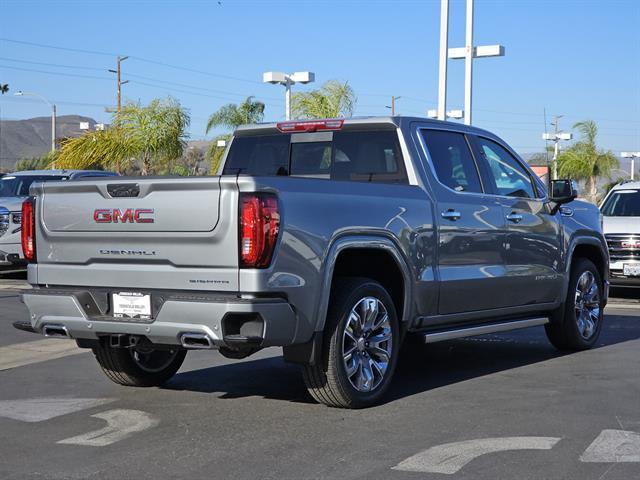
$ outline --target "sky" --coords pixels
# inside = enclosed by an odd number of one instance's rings
[[[284,87],[262,83],[262,73],[271,70],[290,72],[309,70],[316,73],[316,84],[294,86],[294,91],[310,90],[333,78],[349,82],[358,97],[355,115],[388,115],[391,95],[400,96],[395,105],[398,114],[423,116],[437,105],[440,0],[90,0],[0,0],[0,83],[8,83],[12,91],[0,97],[2,119],[19,119],[49,115],[48,106],[36,98],[13,96],[16,91],[36,92],[57,104],[58,115],[81,114],[109,124],[110,114],[104,109],[116,104],[115,75],[106,70],[115,68],[117,54],[130,56],[123,64],[123,100],[147,102],[156,97],[174,96],[191,113],[190,139],[212,138],[218,131],[205,135],[207,117],[226,103],[238,103],[251,94],[266,103],[265,120],[284,119]],[[614,151],[640,151],[640,0],[475,0],[474,45],[504,44],[506,56],[474,60],[473,124],[498,134],[522,155],[545,150],[541,136],[553,115],[563,115],[559,125],[567,132],[576,121],[592,119],[599,125],[598,144]],[[449,60],[448,109],[461,109],[463,105],[464,61]],[[464,46],[465,0],[451,0],[449,47]]]

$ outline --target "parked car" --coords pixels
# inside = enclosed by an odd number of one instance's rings
[[[603,228],[609,249],[611,280],[612,285],[636,287],[640,286],[640,182],[627,181],[613,187],[602,202],[601,209],[603,217]]]
[[[23,242],[32,289],[21,295],[31,317],[14,326],[51,337],[75,338],[80,347],[91,348],[106,375],[117,384],[135,386],[163,385],[177,372],[189,349],[216,349],[229,358],[244,358],[265,347],[283,347],[285,361],[300,363],[308,391],[318,401],[334,407],[358,408],[378,403],[389,387],[405,334],[428,342],[543,325],[551,343],[561,350],[591,349],[600,334],[608,291],[608,256],[597,207],[577,200],[573,182],[554,181],[552,196],[522,160],[503,140],[483,129],[419,118],[388,117],[340,120],[312,120],[244,126],[237,129],[225,155],[220,176],[183,178],[124,178],[36,184],[23,207]]]
[[[24,259],[20,243],[21,217],[22,202],[28,197],[31,184],[35,182],[76,180],[91,177],[112,176],[117,174],[111,172],[88,170],[42,170],[38,171],[23,171],[7,174],[0,177],[0,268],[10,266],[24,266]]]

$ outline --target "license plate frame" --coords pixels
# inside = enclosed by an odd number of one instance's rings
[[[640,263],[627,263],[623,264],[623,275],[631,277],[640,277]]]
[[[121,291],[111,293],[111,304],[112,316],[115,318],[128,319],[151,320],[153,317],[151,295],[140,292]]]

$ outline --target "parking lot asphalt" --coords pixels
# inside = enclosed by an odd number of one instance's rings
[[[311,402],[296,366],[284,363],[277,349],[268,349],[242,361],[227,360],[215,352],[190,352],[180,372],[163,388],[124,388],[111,383],[101,372],[90,351],[66,348],[63,340],[49,339],[12,329],[11,322],[27,315],[15,290],[0,290],[0,479],[99,479],[103,478],[278,479],[332,478],[349,479],[640,479],[640,303],[635,295],[615,299],[606,311],[605,326],[597,349],[563,356],[551,347],[541,327],[428,345],[408,345],[403,352],[390,394],[381,406],[358,411],[332,409]],[[12,355],[22,358],[22,366],[7,366]]]

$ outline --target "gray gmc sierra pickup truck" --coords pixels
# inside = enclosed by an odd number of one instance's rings
[[[487,131],[458,124],[406,117],[286,122],[239,127],[230,141],[219,176],[184,178],[119,178],[34,184],[23,206],[22,244],[28,264],[28,281],[34,287],[21,295],[30,313],[29,321],[15,322],[16,327],[50,336],[74,338],[80,347],[91,348],[108,378],[122,385],[157,386],[174,376],[189,349],[217,349],[226,357],[243,358],[265,347],[281,346],[286,360],[300,364],[309,392],[319,403],[355,409],[376,403],[389,388],[403,340],[408,335],[432,342],[544,324],[550,342],[562,351],[592,348],[600,334],[608,291],[608,254],[597,207],[577,200],[573,181],[554,181],[550,192],[508,145]]]

